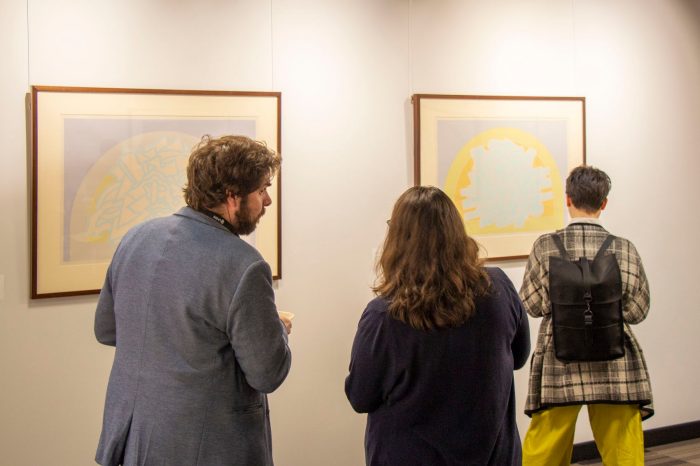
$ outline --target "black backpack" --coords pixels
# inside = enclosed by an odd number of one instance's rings
[[[570,261],[559,234],[554,234],[553,238],[562,257],[549,256],[549,291],[553,324],[555,357],[563,361],[602,361],[615,359],[624,356],[624,324],[622,314],[622,284],[619,266],[614,254],[603,254],[615,237],[608,234],[592,262],[583,256],[576,261]]]

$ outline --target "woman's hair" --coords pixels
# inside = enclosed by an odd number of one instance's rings
[[[394,206],[382,252],[377,266],[378,278],[373,292],[389,301],[388,312],[392,317],[418,329],[426,329],[461,326],[475,313],[475,298],[487,293],[490,288],[490,280],[478,256],[478,244],[466,234],[462,218],[450,198],[438,188],[418,186],[409,189],[401,195]]]
[[[206,134],[194,149],[189,159],[187,170],[187,183],[183,190],[186,204],[196,210],[210,209],[226,201],[228,195],[245,196],[254,191],[275,174],[281,163],[280,157],[263,143],[255,141],[244,136],[223,136],[215,140]]]

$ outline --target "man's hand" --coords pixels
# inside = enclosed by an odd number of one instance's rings
[[[294,318],[294,314],[290,312],[280,311],[278,311],[278,312],[280,319],[284,325],[286,330],[287,334],[291,334],[292,324],[292,319]]]

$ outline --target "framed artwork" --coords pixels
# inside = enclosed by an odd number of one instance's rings
[[[463,217],[467,233],[480,244],[481,254],[487,261],[526,258],[534,241],[539,235],[564,227],[566,223],[565,179],[572,168],[585,163],[585,99],[581,97],[526,97],[416,94],[412,97],[414,116],[414,173],[416,185],[431,185],[441,188],[453,201]]]
[[[217,137],[228,134],[246,135],[280,152],[281,93],[276,92],[202,91],[32,86],[32,179],[32,299],[98,293],[115,249],[128,228],[148,219],[172,214],[185,204],[182,193],[186,180],[186,167],[189,154],[204,134]],[[281,278],[281,237],[280,174],[269,190],[273,202],[253,234],[242,238],[255,246],[271,266],[274,278]]]

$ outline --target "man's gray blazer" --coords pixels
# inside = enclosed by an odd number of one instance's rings
[[[277,315],[269,266],[255,249],[208,216],[186,207],[169,217],[152,220],[138,226],[127,233],[115,253],[99,298],[95,319],[95,335],[102,344],[117,346],[105,403],[103,427],[95,460],[102,465],[176,466],[272,465],[269,413],[266,394],[276,389],[287,376],[291,361],[286,332]]]

